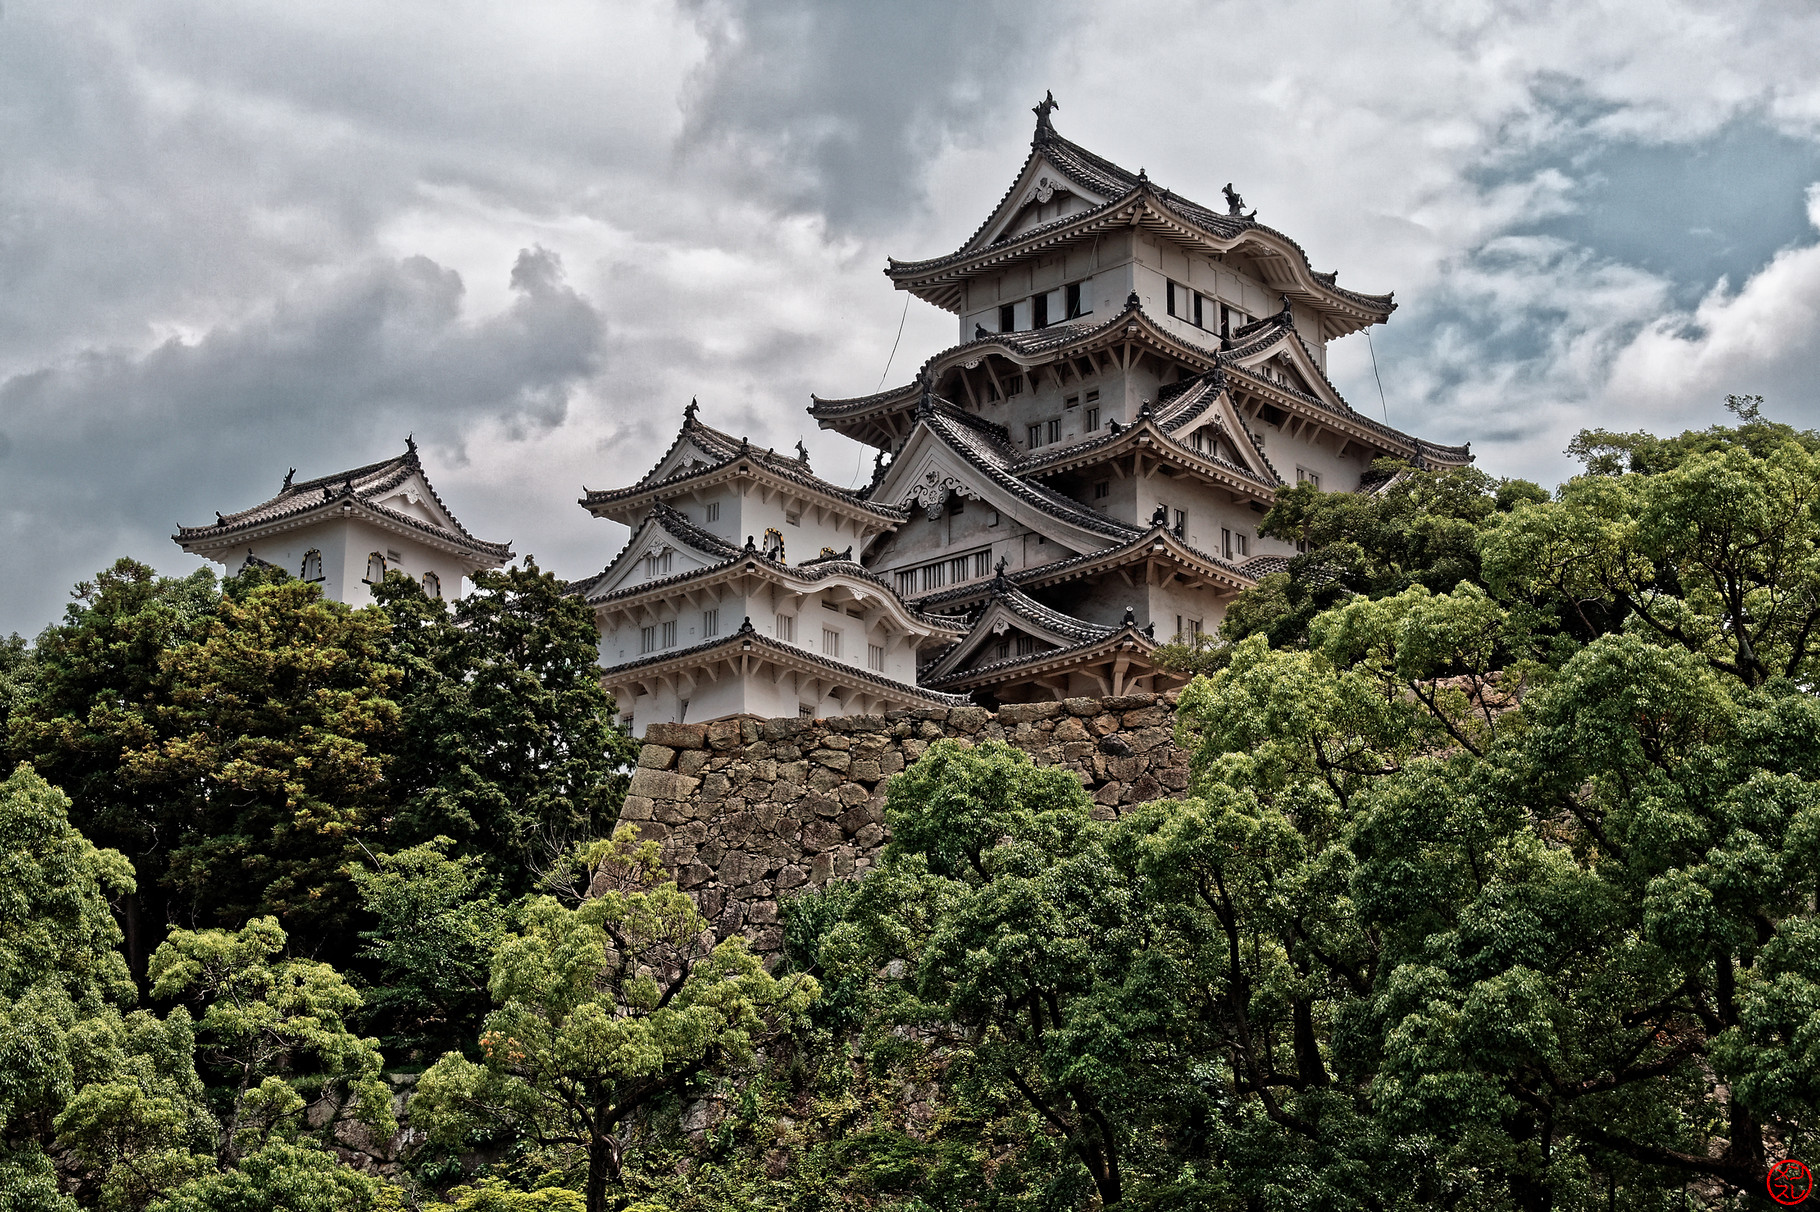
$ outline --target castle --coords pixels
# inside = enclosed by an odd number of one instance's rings
[[[1377,458],[1436,468],[1468,463],[1468,448],[1431,444],[1355,412],[1326,377],[1328,342],[1388,319],[1393,298],[1343,289],[1288,237],[1260,223],[1229,185],[1223,212],[1192,203],[1060,136],[1045,98],[1026,159],[995,209],[956,251],[929,260],[888,262],[893,285],[956,315],[959,342],[927,359],[910,383],[858,398],[812,398],[815,422],[878,450],[871,483],[849,491],[814,475],[805,449],[783,455],[707,425],[692,401],[670,448],[636,483],[582,494],[582,507],[631,528],[631,540],[601,572],[571,585],[597,615],[603,682],[632,728],[737,716],[814,717],[1162,692],[1181,680],[1152,659],[1159,644],[1214,629],[1232,599],[1293,556],[1294,545],[1256,533],[1281,484],[1310,482],[1329,490],[1374,490]],[[311,519],[350,518],[401,536],[393,462],[302,485],[249,512],[177,536],[187,549],[227,561],[251,526],[286,513],[300,489]],[[460,528],[416,469],[420,530],[368,555],[369,573],[413,543],[411,560],[491,567],[511,557],[506,545],[481,543]],[[369,542],[364,529],[335,549],[349,553]],[[338,562],[347,585],[359,560]]]

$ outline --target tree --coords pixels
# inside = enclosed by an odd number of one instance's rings
[[[269,1208],[290,1212],[399,1212],[404,1206],[396,1189],[375,1178],[344,1166],[328,1153],[303,1145],[273,1140],[242,1159],[239,1166],[193,1179],[151,1205],[150,1212],[266,1212]]]
[[[479,857],[449,858],[450,839],[440,839],[375,859],[375,867],[354,869],[352,876],[375,928],[361,932],[360,956],[372,973],[373,984],[365,994],[367,1017],[389,1029],[385,1043],[394,1054],[436,1054],[470,1046],[491,1004],[488,993],[489,965],[506,932],[508,916]]]
[[[376,595],[393,621],[395,650],[406,675],[401,691],[403,736],[393,777],[401,806],[388,827],[393,842],[411,846],[443,835],[488,864],[510,897],[535,889],[539,871],[564,855],[572,842],[606,835],[615,819],[637,748],[613,722],[612,702],[599,685],[597,629],[591,610],[527,557],[522,567],[476,574],[473,592],[451,606],[427,599],[415,581],[390,575]]]
[[[0,784],[0,1192],[14,1207],[73,1208],[61,1193],[46,1150],[54,1135],[56,1118],[76,1092],[82,1037],[76,1030],[83,1021],[113,1015],[132,998],[132,983],[117,950],[120,936],[107,899],[132,890],[131,868],[118,853],[95,848],[68,823],[68,800],[25,765]]]
[[[360,995],[326,963],[282,958],[287,937],[274,918],[264,917],[237,931],[174,931],[151,960],[152,996],[164,1000],[179,1000],[202,1009],[195,1028],[203,1043],[201,1056],[211,1074],[220,1078],[221,1132],[217,1150],[223,1166],[233,1167],[247,1154],[293,1131],[307,1105],[298,1088],[326,1097],[344,1087],[353,1100],[358,1120],[383,1137],[397,1131],[376,1039],[358,1038],[346,1023],[360,1005]]]
[[[619,1181],[626,1162],[620,1128],[699,1076],[750,1064],[756,1047],[795,1023],[818,991],[812,978],[773,979],[738,937],[714,945],[705,920],[689,897],[661,875],[656,846],[622,837],[593,845],[587,853],[593,894],[574,909],[548,897],[531,898],[521,910],[520,929],[503,940],[492,960],[491,993],[497,1005],[480,1037],[480,1062],[451,1051],[422,1076],[410,1110],[443,1143],[460,1144],[473,1132],[512,1131],[555,1153],[556,1168],[581,1172],[587,1212],[605,1212],[608,1184]]]

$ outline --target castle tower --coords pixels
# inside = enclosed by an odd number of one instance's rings
[[[804,450],[794,458],[759,449],[701,422],[691,402],[675,440],[658,463],[632,486],[583,494],[583,508],[631,528],[631,540],[601,573],[570,588],[594,608],[601,635],[602,678],[628,726],[701,721],[745,713],[764,717],[863,714],[897,707],[953,705],[967,699],[918,688],[917,667],[928,655],[951,648],[966,631],[965,621],[916,611],[860,562],[859,552],[906,517],[903,507],[882,506],[812,475]]]
[[[1328,342],[1389,318],[1393,299],[1340,288],[1336,274],[1315,272],[1297,243],[1259,222],[1229,185],[1224,212],[1197,205],[1059,136],[1043,103],[1027,159],[999,204],[959,250],[930,260],[888,263],[894,285],[957,315],[960,343],[929,358],[912,383],[859,398],[812,400],[816,422],[892,455],[866,493],[873,509],[903,508],[907,518],[862,548],[864,564],[919,609],[965,622],[968,638],[928,667],[923,684],[1008,702],[1161,688],[1175,680],[1147,660],[1159,641],[1216,627],[1231,599],[1294,555],[1293,545],[1258,536],[1256,526],[1280,485],[1311,480],[1328,490],[1370,490],[1372,461],[1388,455],[1421,466],[1463,466],[1470,451],[1423,442],[1354,411],[1326,378]]]
[[[509,544],[478,540],[462,526],[429,483],[413,440],[408,438],[405,454],[376,463],[300,482],[287,473],[278,495],[247,510],[218,516],[215,524],[181,528],[173,538],[185,552],[214,560],[236,573],[250,565],[275,567],[304,580],[320,584],[324,597],[357,606],[371,603],[370,587],[391,571],[401,571],[419,581],[431,598],[459,598],[463,577],[480,570],[501,567],[514,557]]]

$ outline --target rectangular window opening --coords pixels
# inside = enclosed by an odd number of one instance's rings
[[[719,635],[718,607],[702,611],[702,633],[705,639]]]
[[[656,625],[640,627],[640,654],[648,654],[656,651],[658,646],[657,639],[658,631]]]
[[[1047,294],[1038,294],[1031,299],[1032,316],[1032,328],[1038,330],[1045,328],[1049,325],[1049,298]]]
[[[868,644],[868,667],[876,672],[884,672],[885,649],[882,645]]]
[[[720,514],[720,502],[709,502],[705,508],[705,517],[706,521],[711,522],[718,521]]]
[[[1002,334],[1015,331],[1015,306],[1011,304],[1004,304],[999,307],[999,330]]]
[[[1100,411],[1098,407],[1093,407],[1086,410],[1084,416],[1084,428],[1086,432],[1097,432],[1100,428]]]
[[[777,613],[775,617],[775,638],[784,642],[794,642],[796,637],[795,630],[796,618],[792,615]]]
[[[822,650],[824,655],[837,659],[841,653],[841,633],[835,629],[823,628],[822,633]]]
[[[661,646],[665,649],[675,647],[677,642],[677,624],[675,620],[668,620],[661,624],[662,631]]]
[[[1105,500],[1109,498],[1110,492],[1110,481],[1099,481],[1094,484],[1093,489],[1093,498],[1096,500]]]
[[[1077,282],[1066,285],[1065,291],[1066,319],[1072,319],[1079,318],[1084,314],[1082,300],[1082,283]]]

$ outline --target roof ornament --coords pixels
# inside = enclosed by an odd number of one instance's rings
[[[987,339],[991,334],[984,328],[983,324],[977,323],[973,335],[975,340],[980,340]]]
[[[1155,623],[1152,621],[1144,626],[1143,631],[1147,638],[1155,639]]]
[[[225,524],[225,516],[219,511],[215,511],[215,515],[217,519],[217,525]]]
[[[415,457],[417,453],[417,447],[414,438],[414,434],[407,434],[407,452],[409,456]]]
[[[351,496],[355,494],[355,489],[351,477],[344,480],[342,495]]]
[[[1153,527],[1162,526],[1167,527],[1169,508],[1164,504],[1159,504],[1153,512],[1150,522]]]
[[[283,482],[282,490],[287,491],[292,488],[296,470],[294,467],[288,470]]]
[[[916,416],[921,417],[933,414],[934,395],[933,380],[926,372],[918,376],[921,388],[916,407]]]
[[[1139,418],[1148,418],[1151,414],[1152,408],[1150,399],[1148,397],[1140,399]]]
[[[1286,293],[1280,296],[1281,304],[1280,317],[1285,325],[1294,328],[1294,321],[1291,300]]]
[[[1146,170],[1142,165],[1140,168],[1138,175],[1138,180],[1146,184],[1149,183]]]
[[[1005,590],[1011,588],[1006,572],[1008,564],[1008,556],[1001,555],[995,566],[995,577],[993,583],[995,590]]]
[[[1128,295],[1125,305],[1127,309],[1137,309],[1141,307],[1141,300],[1137,292],[1133,290]]]
[[[325,501],[332,500],[335,494],[330,486],[326,484],[323,487],[323,497]]]
[[[1244,213],[1244,201],[1241,194],[1235,191],[1230,181],[1223,188],[1229,209],[1228,213],[1230,217],[1249,219],[1255,218],[1256,212],[1255,208],[1248,214]]]
[[[685,407],[684,414],[684,419],[685,425],[691,425],[695,423],[697,411],[699,407],[697,397],[692,397],[690,403]]]
[[[1126,606],[1122,620],[1123,627],[1131,627],[1135,626],[1135,616],[1134,609],[1130,606]]]
[[[1115,435],[1119,434],[1124,428],[1117,419],[1113,419],[1108,422],[1108,427],[1110,434]]]
[[[798,461],[806,467],[809,465],[809,454],[803,441],[799,437],[799,441],[796,443],[797,457]]]
[[[1032,111],[1037,117],[1036,134],[1038,138],[1054,134],[1050,116],[1053,111],[1059,108],[1059,103],[1054,99],[1052,91],[1046,90],[1045,98]]]

